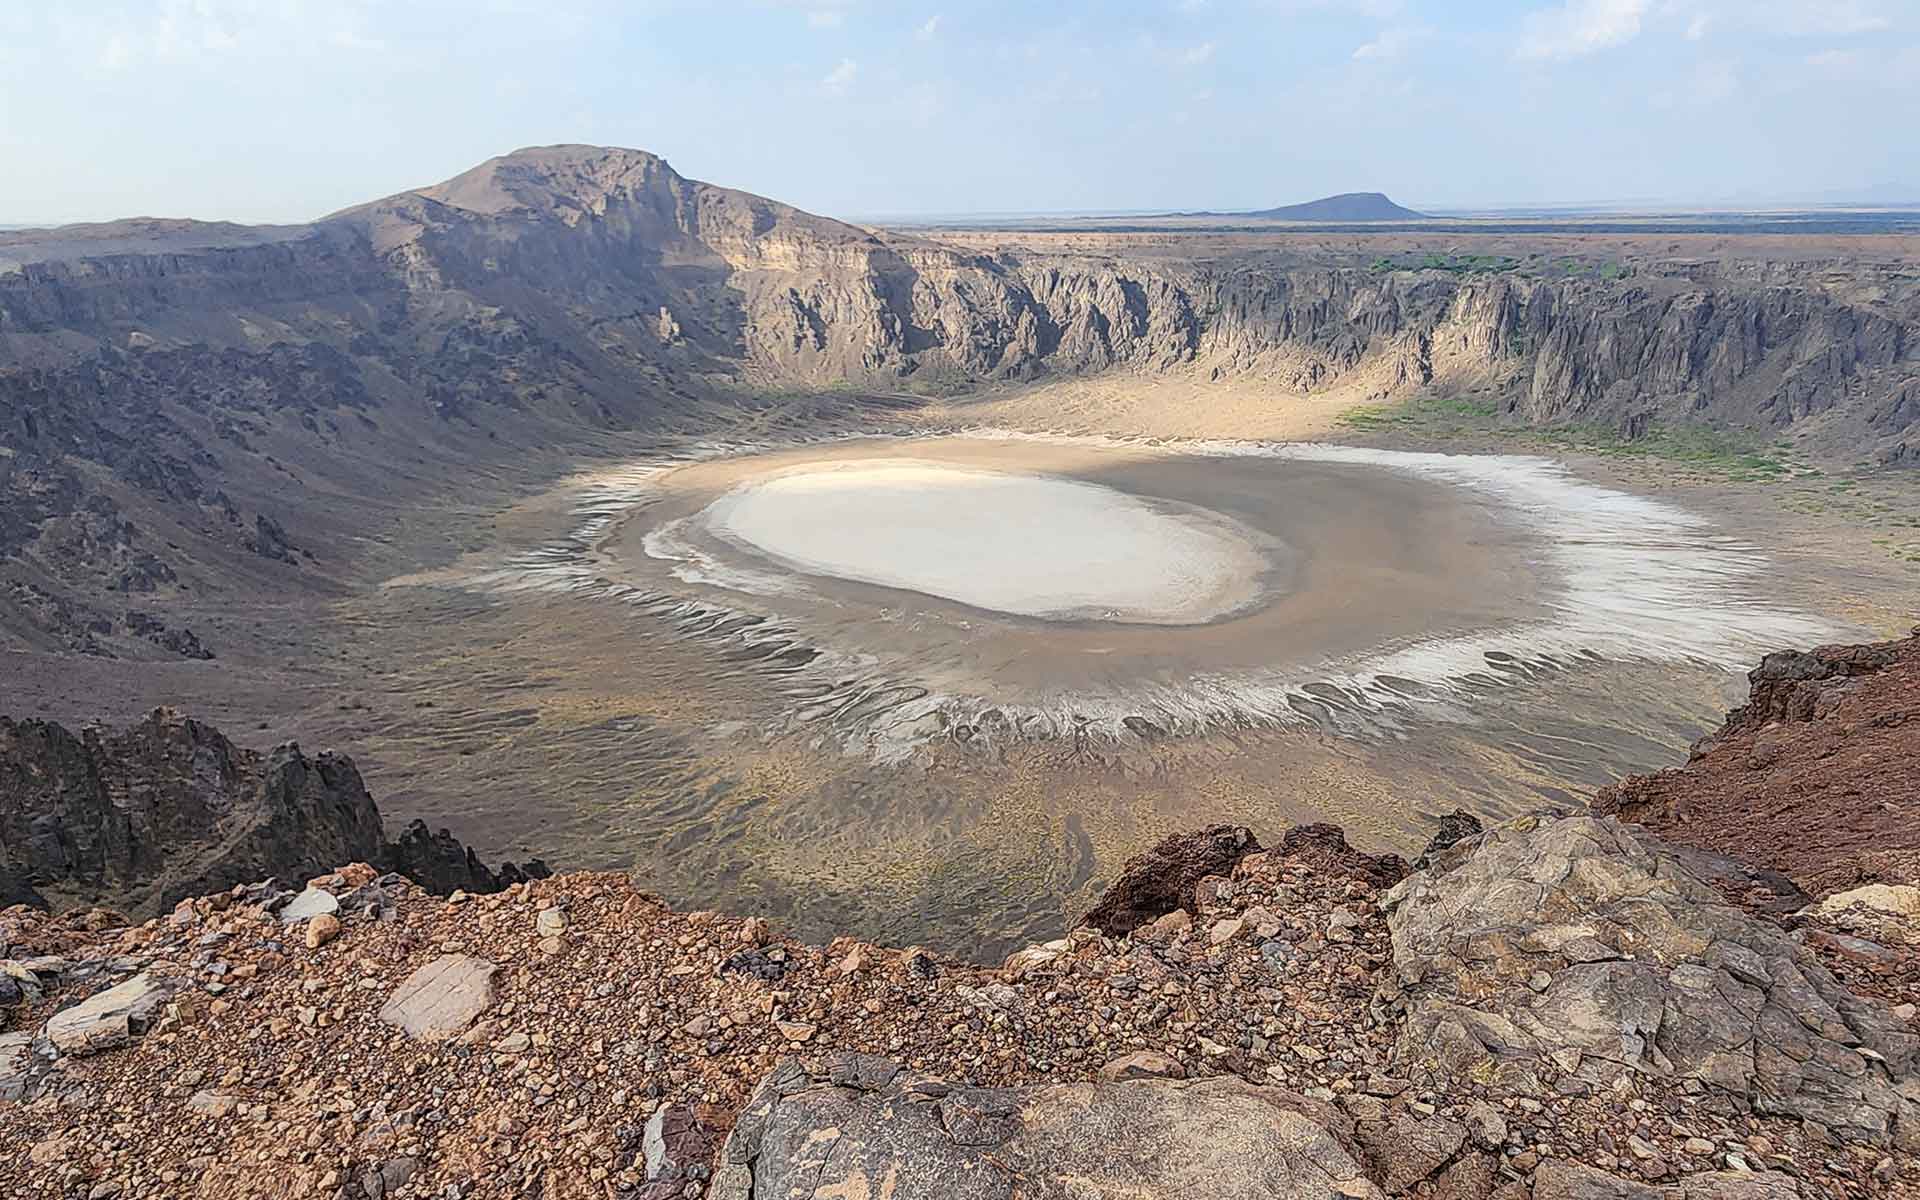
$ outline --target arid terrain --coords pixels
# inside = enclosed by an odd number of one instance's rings
[[[1912,1195],[1920,1150],[1911,703],[1920,528],[1920,275],[1901,223],[1603,220],[1339,228],[1247,217],[866,229],[688,178],[640,150],[534,148],[310,224],[258,227],[162,219],[0,232],[0,897],[0,1056],[0,1192],[39,1197],[770,1197],[1186,1195],[1507,1200],[1805,1200]]]
[[[1607,816],[1519,817],[1483,830],[1469,813],[1449,814],[1416,862],[1354,850],[1335,826],[1303,825],[1264,845],[1248,828],[1221,824],[1171,838],[1130,862],[1068,935],[1020,949],[997,968],[847,938],[809,945],[754,917],[672,910],[623,875],[570,874],[477,895],[349,864],[304,883],[241,883],[137,924],[109,910],[0,911],[0,1115],[6,1116],[0,1185],[25,1196],[630,1197],[1067,1196],[1079,1194],[1543,1200],[1796,1200],[1909,1196],[1919,1184],[1920,892],[1912,880],[1910,797],[1890,792],[1884,818],[1860,814],[1848,784],[1910,777],[1920,752],[1903,711],[1917,641],[1771,655],[1752,674],[1749,698],[1689,766],[1625,784],[1621,809],[1666,799],[1657,834]],[[1805,835],[1782,841],[1779,812],[1749,811],[1736,830],[1693,822],[1728,794],[1709,781],[1735,775],[1771,796],[1818,780]],[[100,766],[137,782],[170,778],[154,739],[117,738]],[[1903,850],[1835,876],[1832,855],[1875,819]],[[358,788],[351,764],[333,764],[334,780]],[[325,802],[295,810],[326,826]]]
[[[1203,820],[1238,819],[1266,832],[1326,817],[1372,848],[1417,851],[1439,814],[1461,806],[1493,818],[1582,800],[1620,775],[1666,764],[1737,697],[1739,665],[1776,646],[1893,633],[1910,623],[1920,546],[1920,494],[1912,482],[1920,293],[1904,234],[1635,233],[1214,231],[865,230],[694,181],[641,152],[558,146],[499,158],[455,179],[298,226],[264,228],[149,221],[0,234],[0,634],[10,713],[80,724],[174,705],[261,749],[288,738],[353,752],[391,823],[424,817],[493,858],[543,858],[561,868],[632,868],[674,901],[775,915],[814,937],[850,932],[990,956],[1058,930],[1131,852]],[[839,446],[977,447],[971,466],[1091,481],[1154,505],[1224,513],[1271,544],[1254,609],[1182,632],[982,613],[923,593],[803,578],[804,598],[690,582],[655,534],[756,472]],[[1279,465],[1218,441],[1357,446],[1349,455],[1496,454],[1565,478],[1618,551],[1569,557],[1590,540],[1484,469],[1473,486],[1353,462]],[[1670,560],[1699,578],[1637,572],[1632,540],[1658,510]],[[1698,606],[1663,628],[1632,616],[1660,611],[1666,587]]]

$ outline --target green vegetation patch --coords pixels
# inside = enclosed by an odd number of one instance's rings
[[[1486,424],[1490,431],[1499,411],[1496,402],[1468,394],[1447,396],[1422,395],[1400,402],[1357,406],[1341,413],[1339,421],[1350,429],[1370,431],[1398,429],[1432,431],[1436,426],[1451,421],[1456,427],[1462,423]]]
[[[1629,438],[1616,429],[1592,423],[1537,427],[1500,422],[1501,407],[1495,399],[1481,392],[1447,395],[1421,394],[1399,402],[1355,407],[1339,418],[1347,428],[1365,432],[1397,432],[1438,436],[1468,432],[1516,443],[1516,448],[1546,449],[1669,462],[1713,473],[1735,481],[1766,481],[1793,478],[1811,470],[1798,462],[1789,446],[1756,435],[1685,424],[1655,424],[1639,437]]]
[[[1378,273],[1407,270],[1436,270],[1459,274],[1491,273],[1510,270],[1518,266],[1521,261],[1509,255],[1443,254],[1430,252],[1423,254],[1404,254],[1378,257],[1371,264],[1371,269]]]

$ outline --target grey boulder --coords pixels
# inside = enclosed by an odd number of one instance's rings
[[[826,1200],[830,1197],[885,1196],[893,1200],[1070,1200],[1101,1196],[1203,1197],[1220,1200],[1384,1200],[1385,1193],[1366,1177],[1349,1120],[1331,1105],[1227,1077],[1198,1081],[1151,1079],[999,1089],[962,1087],[906,1073],[885,1059],[838,1053],[806,1066],[785,1062],[760,1085],[729,1135],[709,1193],[713,1200]]]
[[[1522,817],[1440,851],[1427,871],[1411,876],[1386,896],[1396,978],[1385,990],[1384,1007],[1404,1017],[1397,1053],[1402,1069],[1444,1082],[1481,1078],[1522,1094],[1544,1095],[1549,1077],[1603,1089],[1628,1072],[1696,1081],[1739,1108],[1815,1121],[1843,1139],[1920,1150],[1920,1039],[1881,1002],[1855,996],[1778,927],[1729,904],[1667,848],[1613,819]]]

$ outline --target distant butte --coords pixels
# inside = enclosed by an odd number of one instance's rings
[[[1376,192],[1355,192],[1333,195],[1302,203],[1236,214],[1241,216],[1293,221],[1395,221],[1430,219],[1425,214],[1408,209],[1393,202],[1385,194]]]

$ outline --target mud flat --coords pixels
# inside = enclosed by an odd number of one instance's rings
[[[501,541],[446,570],[394,581],[356,613],[364,639],[392,664],[353,738],[384,807],[455,824],[485,852],[579,866],[628,867],[680,905],[758,911],[810,933],[861,932],[986,956],[1056,933],[1127,854],[1195,821],[1237,820],[1274,833],[1290,822],[1334,819],[1371,847],[1418,851],[1438,814],[1463,805],[1491,817],[1574,804],[1619,775],[1671,764],[1739,695],[1744,667],[1766,648],[1828,640],[1845,626],[1797,603],[1768,556],[1687,507],[1592,483],[1542,458],[1392,452],[1325,445],[975,433],[970,436],[864,436],[796,443],[694,445],[583,476],[500,517]],[[1252,589],[1252,598],[1210,619],[1115,619],[1055,609],[1045,572],[1017,596],[970,591],[972,576],[901,575],[901,558],[863,562],[859,530],[889,515],[834,499],[832,529],[770,482],[876,471],[890,487],[905,469],[952,481],[927,528],[948,532],[906,558],[936,568],[968,545],[1019,561],[1048,512],[984,502],[971,472],[996,475],[988,495],[1013,487],[1096,489],[1095,519],[1151,512],[1144,564],[1174,547],[1231,545],[1198,582]],[[745,494],[774,504],[744,538],[723,500]],[[1137,602],[1175,604],[1167,588]]]
[[[588,594],[641,606],[721,656],[760,655],[818,686],[789,689],[786,710],[746,718],[770,736],[803,729],[883,760],[900,760],[938,738],[1021,740],[1090,736],[1125,745],[1147,737],[1278,726],[1380,736],[1482,689],[1590,659],[1737,664],[1763,646],[1820,639],[1833,625],[1766,600],[1755,585],[1766,560],[1686,510],[1582,482],[1538,458],[1410,453],[1325,445],[1208,441],[1146,443],[986,432],[960,437],[861,440],[718,456],[707,462],[642,469],[609,484],[572,540],[468,581],[474,587]]]

